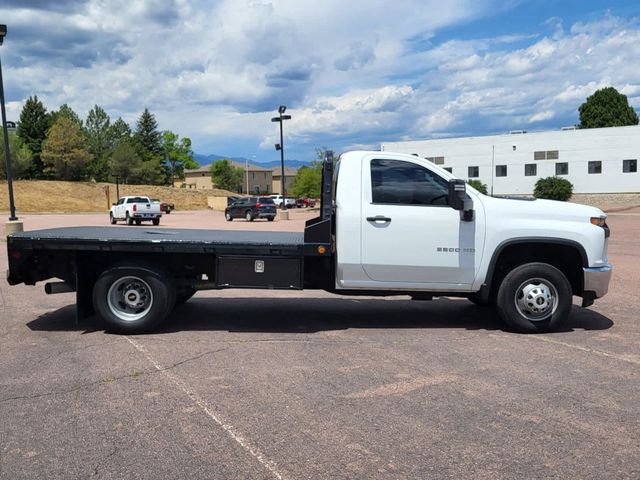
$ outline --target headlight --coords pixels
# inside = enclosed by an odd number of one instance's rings
[[[604,229],[605,231],[605,238],[608,238],[610,235],[610,230],[607,224],[606,223],[606,216],[601,216],[597,217],[591,217],[590,220],[591,224],[598,226]]]

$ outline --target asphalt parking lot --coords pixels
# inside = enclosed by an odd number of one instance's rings
[[[203,291],[175,311],[161,331],[152,335],[122,336],[106,334],[97,320],[74,324],[74,294],[46,295],[41,287],[10,286],[0,279],[0,478],[134,478],[237,479],[446,478],[503,479],[524,478],[640,478],[640,211],[611,214],[610,258],[616,267],[609,294],[587,310],[576,306],[564,331],[543,335],[509,334],[492,309],[480,308],[461,298],[416,302],[403,297],[391,299],[344,298],[320,292]],[[219,212],[177,212],[163,218],[164,227],[177,227],[299,230],[310,213],[295,211],[291,222],[225,222]],[[25,230],[65,225],[106,225],[106,215],[31,215],[24,217]],[[5,243],[0,243],[0,270],[6,270]]]

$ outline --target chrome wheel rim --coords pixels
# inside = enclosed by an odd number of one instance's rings
[[[151,309],[153,302],[153,294],[151,288],[145,281],[138,277],[132,276],[125,276],[115,281],[111,286],[107,294],[108,305],[111,312],[120,319],[127,322],[136,321],[144,317]]]
[[[514,299],[516,308],[519,314],[528,320],[533,322],[545,320],[556,311],[558,304],[558,294],[557,290],[553,284],[547,280],[539,278],[533,278],[527,280],[520,285],[516,291]]]

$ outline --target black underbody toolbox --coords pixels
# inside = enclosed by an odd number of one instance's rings
[[[219,287],[228,288],[259,288],[282,289],[302,289],[303,285],[302,258],[263,257],[253,256],[220,256],[217,260],[217,270],[216,279]]]

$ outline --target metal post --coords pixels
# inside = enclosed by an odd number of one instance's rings
[[[248,196],[249,192],[249,181],[248,172],[249,174],[248,165],[248,160],[249,159],[245,158],[245,166],[246,184],[246,192],[245,192]]]
[[[117,193],[116,203],[118,202],[120,198],[119,191],[119,178],[121,178],[117,175],[115,176],[116,184],[116,195]]]
[[[286,208],[286,189],[285,180],[284,159],[284,155],[283,132],[283,124],[282,113],[280,113],[280,120],[279,124],[280,128],[280,146],[281,146],[280,150],[281,154],[281,171],[282,209],[285,210]]]
[[[10,211],[9,221],[14,221],[18,220],[15,207],[13,190],[9,143],[8,130],[7,125],[5,105],[5,100],[2,73],[2,66],[0,60],[0,97],[1,113],[3,126],[4,148],[5,164],[8,188]]]

